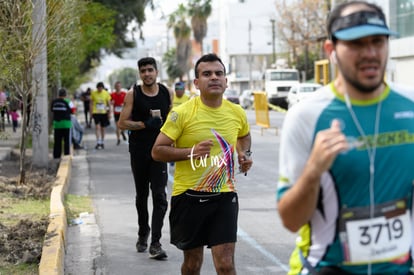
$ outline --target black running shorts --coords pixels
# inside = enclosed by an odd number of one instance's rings
[[[237,193],[233,192],[216,193],[202,192],[188,190],[182,194],[171,197],[171,208],[169,217],[171,234],[171,243],[181,250],[186,250],[207,245],[209,247],[226,243],[233,243],[237,241],[237,223],[239,206]]]
[[[101,127],[106,127],[110,125],[109,119],[107,114],[93,114],[93,118],[95,123],[95,125],[101,125]]]

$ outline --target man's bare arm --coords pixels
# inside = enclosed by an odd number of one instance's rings
[[[290,189],[282,196],[277,205],[278,211],[285,227],[294,233],[310,220],[315,211],[319,194],[321,178],[324,172],[328,171],[336,157],[341,152],[348,149],[348,145],[345,136],[342,134],[339,121],[333,121],[331,128],[319,132],[317,133],[312,151],[300,177]]]
[[[153,146],[152,151],[152,156],[154,160],[166,162],[172,162],[186,160],[193,158],[195,159],[201,156],[210,156],[210,151],[213,145],[213,140],[208,140],[202,141],[190,148],[177,148],[173,146],[174,141],[164,134],[165,133],[160,132]]]
[[[129,90],[125,96],[124,105],[120,115],[118,123],[118,127],[122,130],[138,130],[143,129],[145,128],[145,124],[141,121],[135,121],[131,120],[132,116],[133,104],[133,90]]]

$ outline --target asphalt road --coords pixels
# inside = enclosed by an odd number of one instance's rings
[[[77,225],[73,225],[68,228],[65,264],[65,274],[179,274],[182,260],[182,252],[169,243],[169,234],[168,211],[161,241],[168,255],[168,261],[157,261],[148,258],[148,253],[136,253],[135,246],[137,235],[137,216],[134,204],[135,192],[129,164],[128,144],[123,143],[117,146],[112,122],[107,135],[104,150],[94,150],[95,140],[94,129],[87,129],[84,140],[88,149],[78,152],[74,157],[71,183],[69,193],[81,195],[89,195],[93,198],[94,213],[83,214]],[[246,177],[242,174],[237,175],[237,185],[240,205],[238,235],[235,258],[237,274],[287,274],[289,255],[293,249],[296,236],[283,228],[279,219],[275,205],[275,193],[277,184],[279,139],[275,129],[271,128],[263,131],[255,122],[255,112],[250,109],[247,113],[251,126],[253,159],[255,163]],[[214,268],[209,249],[205,249],[205,256],[201,274],[216,274]],[[281,127],[284,114],[270,111],[271,126]]]

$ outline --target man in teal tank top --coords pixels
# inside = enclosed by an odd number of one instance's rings
[[[299,234],[290,262],[290,274],[411,274],[412,258],[411,253],[413,241],[412,198],[414,175],[414,89],[408,91],[395,87],[384,81],[389,49],[389,37],[396,34],[387,28],[385,16],[380,7],[363,1],[351,1],[336,6],[331,12],[327,24],[328,38],[323,47],[339,71],[334,81],[316,92],[313,96],[290,109],[285,118],[281,138],[279,162],[279,176],[277,194],[277,206],[279,214],[286,228]]]

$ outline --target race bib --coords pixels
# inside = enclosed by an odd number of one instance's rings
[[[116,106],[115,105],[114,112],[119,113],[121,112],[123,107],[121,106]]]
[[[106,105],[103,103],[97,103],[96,105],[96,109],[99,111],[105,111],[106,109]]]
[[[341,210],[340,229],[339,235],[344,255],[344,263],[354,265],[359,264],[388,262],[406,257],[409,254],[411,242],[411,229],[410,212],[407,208],[406,200],[403,199],[375,206],[373,218],[370,218],[370,207],[345,209]]]

